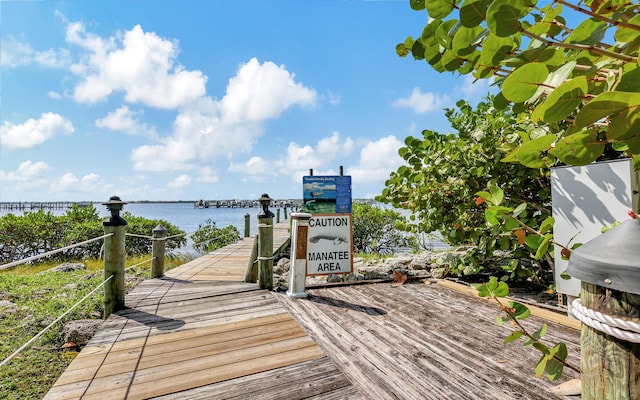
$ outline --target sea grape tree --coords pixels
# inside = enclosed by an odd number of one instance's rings
[[[424,60],[436,71],[471,74],[477,79],[492,79],[501,90],[494,102],[495,108],[503,109],[508,107],[516,114],[525,114],[545,130],[508,153],[506,160],[530,164],[551,166],[558,161],[573,165],[586,165],[598,159],[608,145],[633,157],[637,168],[640,151],[640,71],[637,54],[640,46],[640,7],[637,1],[613,0],[553,1],[522,0],[410,0],[411,9],[429,14],[428,22],[418,37],[409,37],[396,47],[397,54],[403,57],[411,54],[415,59]]]

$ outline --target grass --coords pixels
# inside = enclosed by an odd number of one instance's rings
[[[38,264],[22,266],[12,270],[0,272],[0,344],[0,360],[4,360],[90,292],[103,281],[103,260],[89,260],[83,262],[88,269],[71,272],[43,272],[59,264],[59,262]],[[65,351],[60,348],[64,344],[62,328],[65,322],[81,319],[103,319],[103,292],[101,288],[19,354],[0,368],[0,399],[41,399],[78,353]],[[141,280],[150,276],[150,262],[145,262],[148,257],[127,259],[125,266],[129,268],[126,273],[136,279],[127,279],[128,290]],[[171,269],[189,260],[172,258],[166,258],[165,269]],[[15,306],[3,306],[3,301],[15,304]]]

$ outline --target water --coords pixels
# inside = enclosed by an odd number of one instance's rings
[[[205,224],[208,218],[213,220],[218,228],[222,228],[232,225],[237,228],[241,236],[244,236],[245,226],[245,215],[250,214],[250,237],[258,234],[258,221],[257,216],[260,212],[261,208],[195,208],[193,203],[148,203],[132,203],[124,205],[122,212],[130,212],[133,216],[154,220],[164,220],[176,226],[187,234],[187,245],[179,250],[180,253],[193,253],[192,242],[189,236],[195,232],[201,224]],[[93,204],[101,217],[108,217],[110,213],[103,204]],[[53,215],[64,215],[67,210],[50,210]],[[8,213],[5,209],[0,212],[0,217]],[[12,211],[17,215],[22,215],[23,211]],[[280,213],[281,221],[284,217],[284,213],[281,209]],[[275,209],[271,208],[272,212],[276,213]]]

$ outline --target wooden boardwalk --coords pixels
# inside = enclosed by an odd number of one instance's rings
[[[546,400],[558,398],[548,392],[549,388],[558,384],[536,376],[534,371],[540,355],[534,348],[523,348],[521,341],[504,345],[503,340],[513,329],[507,324],[500,326],[495,325],[495,317],[501,314],[495,303],[484,300],[452,286],[445,281],[427,285],[421,282],[396,286],[386,283],[331,287],[308,290],[309,298],[305,300],[294,300],[281,293],[278,297],[331,359],[339,365],[347,377],[367,399],[378,400],[392,399],[459,400]],[[546,322],[549,328],[543,340],[547,344],[565,342],[569,349],[569,363],[580,368],[580,340],[579,321],[569,319],[563,314],[541,310],[541,314],[563,323],[553,322],[533,315],[521,322],[533,333]],[[574,371],[565,368],[561,382],[579,377]],[[580,396],[564,397],[577,400]]]
[[[167,272],[164,278],[145,280],[126,296],[127,308],[110,316],[90,342],[74,360],[47,394],[45,399],[242,399],[307,398],[338,399],[361,398],[357,391],[340,371],[269,291],[259,290],[256,284],[242,282],[254,243],[254,238],[247,238]],[[283,246],[288,238],[288,223],[281,223],[274,230],[274,251]]]
[[[441,283],[437,284],[409,283],[397,287],[384,283],[309,289],[309,299],[291,299],[282,293],[259,290],[256,285],[242,282],[253,245],[253,239],[246,239],[169,271],[162,279],[148,280],[137,286],[126,298],[127,309],[110,316],[99,331],[50,390],[45,399],[370,399],[461,399],[538,400],[555,398],[546,391],[554,384],[535,376],[534,369],[539,356],[533,349],[521,347],[520,343],[501,344],[511,328],[494,324],[498,311],[495,305]],[[565,324],[549,322],[548,343],[566,342],[570,352],[569,362],[579,366],[579,325],[570,320]],[[288,237],[287,224],[280,224],[274,231],[274,252]],[[536,330],[546,320],[533,316],[523,322],[529,329]],[[566,369],[562,381],[577,377],[576,372]],[[556,314],[552,320],[564,320]]]

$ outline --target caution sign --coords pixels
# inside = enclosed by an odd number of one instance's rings
[[[314,215],[310,218],[307,235],[307,275],[325,275],[339,273],[350,273],[352,269],[352,218],[351,214],[323,214],[321,215]]]

